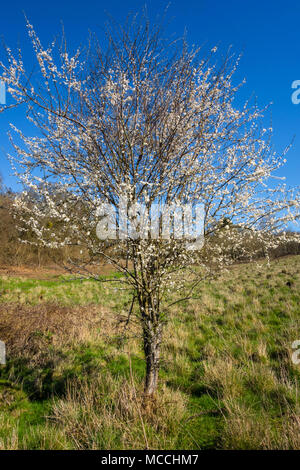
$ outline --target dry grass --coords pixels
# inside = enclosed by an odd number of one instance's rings
[[[134,384],[126,380],[118,380],[107,374],[104,381],[103,377],[90,383],[85,381],[81,382],[73,382],[68,385],[67,393],[64,399],[55,401],[52,419],[61,426],[68,437],[77,449],[110,449],[114,448],[127,449],[142,449],[149,448],[164,449],[176,446],[180,424],[186,414],[186,402],[180,393],[169,390],[164,387],[157,396],[151,407],[144,407],[143,398],[143,388],[141,383]]]
[[[19,355],[25,356],[28,354],[35,356],[42,352],[46,345],[52,344],[59,347],[75,341],[79,343],[94,338],[96,329],[97,328],[99,332],[104,330],[109,334],[113,334],[113,318],[104,307],[97,306],[93,305],[84,307],[65,307],[50,303],[50,304],[31,305],[9,304],[0,304],[0,337],[6,343],[9,354],[14,356]]]
[[[233,400],[228,400],[224,403],[226,412],[224,415],[225,423],[224,434],[223,438],[224,444],[224,448],[242,450],[248,449],[271,450],[277,449],[284,450],[299,450],[300,446],[300,417],[299,410],[290,412],[277,417],[271,418],[267,412],[263,412],[258,415],[249,407],[243,406]]]

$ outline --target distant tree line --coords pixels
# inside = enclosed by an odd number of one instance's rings
[[[31,244],[34,238],[34,234],[29,232],[24,233],[20,232],[20,228],[15,217],[13,203],[14,203],[15,193],[4,187],[2,178],[0,174],[0,229],[0,265],[22,265],[43,266],[61,263],[67,263],[71,249],[73,257],[75,248],[64,247],[52,250],[46,247],[37,246],[36,244]],[[77,255],[83,257],[77,248]],[[58,230],[54,226],[53,231]]]
[[[75,246],[57,248],[53,250],[47,247],[42,247],[30,242],[35,240],[34,234],[27,231],[22,233],[14,215],[13,203],[15,197],[15,193],[3,185],[3,181],[0,174],[0,217],[1,221],[0,240],[0,265],[17,265],[48,266],[54,263],[62,263],[67,264],[70,256],[76,254],[79,259],[84,257],[84,253],[81,253],[79,248]],[[269,254],[272,259],[290,255],[300,255],[300,243],[294,240],[294,232],[290,231],[286,233],[287,242],[280,244],[269,251]],[[228,256],[237,263],[244,262],[246,259],[243,254],[243,248],[249,241],[244,233],[241,247],[232,249],[229,243],[228,248]],[[253,252],[256,252],[255,258],[263,258],[265,254],[263,246],[259,251],[257,246],[253,246]],[[53,232],[58,234],[60,227],[53,222],[49,221],[52,226]],[[224,232],[228,227],[225,219],[219,223],[224,225]],[[233,230],[237,228],[231,225],[228,230]],[[256,243],[252,239],[250,243]],[[215,242],[218,243],[217,236]]]

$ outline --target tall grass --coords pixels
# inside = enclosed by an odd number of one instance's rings
[[[0,449],[29,449],[128,449],[132,448],[179,449],[215,448],[236,449],[300,449],[299,366],[291,362],[292,342],[300,337],[300,257],[288,257],[272,262],[271,266],[251,264],[234,267],[220,278],[199,286],[196,299],[177,304],[165,312],[168,321],[165,327],[159,390],[156,399],[146,407],[142,406],[144,366],[139,325],[133,322],[125,332],[123,321],[129,302],[128,293],[94,282],[66,281],[60,278],[45,280],[3,277],[0,284],[0,338],[8,343],[8,365],[0,370]]]

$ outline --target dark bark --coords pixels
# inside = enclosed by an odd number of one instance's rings
[[[151,397],[154,395],[157,388],[158,382],[158,378],[160,362],[160,350],[161,338],[162,334],[161,325],[153,325],[151,321],[147,321],[143,328],[144,350],[146,362],[146,370],[145,387],[144,392],[146,396]]]

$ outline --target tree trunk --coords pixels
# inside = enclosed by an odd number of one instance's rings
[[[154,325],[148,320],[144,326],[143,325],[144,350],[146,362],[146,370],[145,387],[144,392],[146,397],[152,397],[155,393],[158,383],[158,379],[160,356],[160,348],[162,332],[161,325]]]

